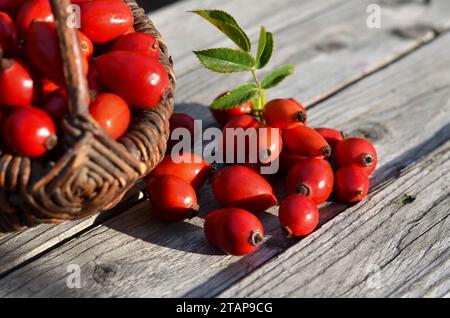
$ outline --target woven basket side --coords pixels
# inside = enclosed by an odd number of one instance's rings
[[[72,114],[66,118],[64,126],[64,137],[65,153],[54,165],[50,165],[42,159],[32,159],[14,156],[8,153],[0,154],[0,233],[16,231],[44,223],[54,223],[81,218],[111,207],[118,203],[127,190],[156,166],[164,156],[169,132],[169,119],[173,111],[173,95],[175,88],[175,79],[172,62],[168,54],[167,48],[153,24],[134,0],[123,0],[131,7],[135,20],[135,31],[149,33],[159,40],[161,50],[160,61],[168,73],[170,80],[170,86],[159,105],[149,110],[137,112],[127,134],[118,142],[111,139],[83,109],[86,109],[80,89],[72,91]],[[84,78],[79,78],[80,71],[69,71],[80,64],[68,59],[69,53],[65,54],[66,80],[75,87],[83,86]],[[78,55],[69,44],[75,37],[59,30],[59,38],[68,42],[60,45],[68,47],[72,55]],[[52,0],[54,7],[62,8],[66,4],[67,0]]]

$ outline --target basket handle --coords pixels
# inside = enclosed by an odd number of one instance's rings
[[[69,8],[70,3],[69,0],[50,0],[52,11],[55,18],[56,29],[59,41],[59,45],[61,53],[64,74],[67,88],[69,110],[72,115],[88,114],[89,100],[89,94],[87,82],[83,67],[83,62],[78,35],[75,28],[68,26],[69,16],[74,13]]]

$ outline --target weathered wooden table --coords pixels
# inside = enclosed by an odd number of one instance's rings
[[[221,255],[203,239],[202,217],[178,224],[165,224],[151,217],[148,203],[137,188],[113,211],[76,222],[52,226],[43,226],[21,233],[0,237],[0,296],[92,297],[99,296],[140,296],[172,297],[217,296],[224,297],[369,296],[450,296],[450,33],[450,1],[366,0],[232,0],[187,0],[150,14],[167,41],[175,61],[178,79],[177,110],[188,112],[204,120],[204,127],[215,124],[205,106],[217,95],[244,80],[236,76],[218,76],[202,69],[191,51],[208,47],[231,44],[198,17],[185,11],[201,8],[223,8],[234,15],[255,39],[261,23],[275,33],[277,51],[272,64],[297,63],[297,74],[278,88],[271,97],[295,97],[309,105],[310,125],[337,127],[351,134],[366,136],[375,142],[379,155],[379,167],[373,176],[371,193],[366,201],[354,206],[333,204],[321,209],[321,228],[303,240],[287,240],[282,237],[274,208],[261,217],[270,238],[258,252],[241,258]],[[367,8],[373,2],[381,6],[381,28],[369,28]],[[201,190],[202,215],[217,206],[208,187]],[[81,289],[67,284],[68,275],[79,266],[81,275]]]

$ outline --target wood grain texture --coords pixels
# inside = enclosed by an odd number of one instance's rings
[[[200,18],[185,12],[198,7],[198,1],[183,1],[165,9],[155,12],[151,16],[168,41],[175,60],[180,60],[180,73],[183,69],[181,61],[186,58],[188,62],[187,67],[201,68],[191,52],[198,45],[208,45],[216,42],[223,43],[223,37],[219,32],[215,32],[207,27],[198,28],[198,24],[205,23]],[[91,227],[95,224],[94,220],[108,219],[108,215],[102,216],[94,215],[94,216],[80,221],[51,226],[45,225],[37,229],[31,229],[19,234],[3,235],[0,239],[0,251],[4,251],[4,256],[0,258],[0,276],[14,267],[53,247],[61,242],[61,238],[69,239],[74,235]],[[303,1],[290,0],[290,1],[275,2],[273,8],[279,13],[263,19],[272,22],[282,28],[285,23],[301,23],[316,14],[343,1],[341,0],[329,0],[318,2],[313,0]],[[245,10],[241,10],[241,1],[229,1],[225,2],[214,0],[202,1],[203,7],[218,7],[237,14],[245,27],[253,27],[252,32],[256,34],[259,27],[257,22],[267,15],[267,6],[260,6],[258,0],[250,0],[246,2]],[[204,124],[209,126],[213,123],[209,114],[204,112],[203,108],[193,107],[189,110],[194,112],[197,118],[207,118]],[[179,24],[172,21],[186,21],[181,29]],[[179,100],[183,100],[183,96],[178,96]],[[249,14],[251,7],[253,12]]]
[[[325,225],[318,231],[297,244],[223,293],[222,297],[387,297],[419,297],[426,296],[441,297],[450,291],[450,142],[446,142],[422,161],[402,171],[398,177],[370,195],[365,204],[352,207]]]
[[[0,278],[21,264],[28,262],[45,251],[59,245],[89,228],[94,226],[124,211],[140,201],[144,199],[143,184],[139,183],[128,192],[123,201],[110,211],[72,222],[67,222],[57,225],[43,225],[20,232],[2,236],[0,238]]]
[[[159,62],[166,72],[169,81],[158,103],[150,109],[136,111],[126,133],[117,141],[112,139],[88,113],[88,103],[87,81],[83,74],[81,54],[79,47],[78,31],[68,25],[68,0],[51,0],[51,7],[55,17],[55,26],[60,49],[65,81],[69,96],[69,111],[62,122],[59,144],[65,152],[54,162],[21,156],[17,153],[6,151],[0,153],[0,233],[10,233],[43,224],[58,224],[68,220],[78,220],[114,207],[133,186],[153,169],[164,158],[169,132],[169,120],[173,112],[175,83],[172,60],[169,58],[167,48],[160,40],[160,36],[152,22],[134,0],[123,0],[134,16],[134,30],[150,34],[159,42]],[[56,137],[47,138],[46,143],[56,144]]]
[[[261,219],[270,238],[257,253],[240,258],[221,255],[204,241],[202,230],[203,219],[197,218],[183,223],[170,225],[155,220],[150,214],[148,202],[143,202],[134,208],[70,241],[0,280],[0,296],[81,296],[85,297],[106,296],[156,296],[163,297],[186,296],[215,296],[270,260],[298,242],[286,240],[282,237],[276,215],[276,207],[265,213]],[[391,184],[398,175],[406,182],[413,179],[417,167],[413,166],[411,173],[401,174],[405,167],[418,162],[434,149],[449,146],[445,143],[450,137],[450,71],[450,35],[445,35],[432,43],[314,107],[310,111],[311,125],[329,125],[344,129],[353,134],[367,136],[373,140],[380,155],[380,165],[373,178],[373,193],[370,200],[349,210],[332,221],[335,226],[325,223],[347,208],[345,204],[333,204],[321,209],[322,226],[310,239],[324,234],[335,237],[340,228],[335,224],[347,221],[347,216],[357,216],[359,207],[370,209],[381,198],[394,196]],[[442,183],[422,183],[428,187],[427,195],[411,192],[418,197],[413,204],[420,206],[417,213],[427,214],[427,207],[431,209],[433,198],[448,190],[444,178]],[[82,271],[82,289],[76,290],[66,288],[67,268],[68,264],[78,264]],[[217,206],[206,186],[200,193],[203,214]],[[404,222],[421,223],[420,215],[410,211],[398,215]],[[387,215],[373,209],[371,224],[382,224]],[[422,230],[438,220],[431,217],[446,211],[437,206]],[[327,257],[334,258],[334,249],[327,249]],[[442,170],[427,170],[433,177]],[[435,247],[439,250],[445,242],[438,240]],[[407,276],[398,282],[407,285]],[[439,295],[446,285],[436,288]],[[396,190],[397,197],[404,194]]]
[[[443,0],[432,1],[427,5],[417,1],[402,1],[403,5],[392,5],[392,1],[351,0],[331,4],[328,9],[308,15],[306,19],[296,20],[295,14],[304,15],[298,6],[304,1],[298,1],[294,4],[289,2],[284,6],[285,1],[259,1],[253,6],[238,5],[239,1],[230,1],[227,9],[239,15],[238,20],[244,23],[253,15],[247,11],[266,6],[264,12],[265,16],[256,21],[248,30],[253,41],[257,39],[259,24],[264,24],[268,30],[274,32],[276,50],[270,65],[266,72],[284,63],[293,63],[297,65],[296,77],[287,81],[271,92],[269,98],[284,97],[288,94],[299,99],[307,106],[325,98],[339,90],[388,64],[421,45],[433,39],[437,33],[445,31],[450,27],[450,2]],[[210,72],[200,67],[194,56],[185,54],[176,60],[176,69],[179,79],[179,87],[177,94],[184,103],[207,105],[219,94],[245,81],[251,81],[251,75],[246,76],[230,74],[225,81],[223,75]],[[367,6],[374,3],[380,4],[381,12],[381,29],[371,29],[367,27]],[[202,38],[188,45],[189,49],[202,49],[213,46],[231,45],[225,40],[209,43]],[[204,25],[204,30],[216,34],[215,30],[195,16],[185,17],[195,25]],[[279,12],[271,7],[274,3],[281,6]],[[323,5],[326,1],[315,1]],[[190,38],[186,32],[185,38]]]
[[[325,11],[331,11],[337,6],[342,4],[345,0],[324,0],[320,1],[310,0],[286,0],[276,1],[242,0],[223,1],[219,0],[189,0],[183,1],[153,13],[148,13],[161,31],[168,36],[165,38],[174,58],[177,77],[181,77],[190,72],[201,67],[192,51],[210,47],[217,47],[224,46],[231,47],[235,45],[221,33],[198,16],[188,11],[203,9],[217,9],[224,10],[233,15],[241,26],[254,41],[253,48],[255,50],[261,24],[267,25],[271,31],[280,30],[289,25],[301,25],[316,16],[321,14]],[[183,23],[175,23],[181,21]]]

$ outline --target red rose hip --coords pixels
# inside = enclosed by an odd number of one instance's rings
[[[12,17],[15,17],[17,13],[20,9],[22,6],[27,0],[4,0],[0,1],[0,11],[6,13]]]
[[[30,26],[25,44],[25,53],[33,67],[40,72],[41,75],[58,85],[63,86],[65,82],[59,44],[54,24],[46,22],[33,22]]]
[[[282,151],[280,155],[280,171],[283,173],[287,173],[289,170],[291,168],[300,161],[307,158],[307,157],[302,156],[294,153],[286,149],[286,146]]]
[[[11,18],[5,12],[0,12],[0,47],[3,51],[3,57],[11,57],[17,52],[18,48],[18,41],[16,28]]]
[[[3,124],[3,138],[8,148],[16,155],[34,158],[44,155],[47,151],[52,149],[56,144],[57,139],[56,135],[55,126],[51,118],[41,109],[34,107],[24,107],[15,110],[7,116]]]
[[[222,126],[226,125],[227,122],[233,118],[246,114],[250,114],[252,110],[252,101],[237,107],[226,109],[220,110],[222,109],[212,109],[210,108],[212,114],[216,121]]]
[[[367,195],[369,190],[370,184],[369,178],[367,174],[364,169],[356,165],[348,165],[343,167],[339,168],[335,175],[334,191],[336,196],[338,200],[342,202],[351,203],[358,202],[364,199]]]
[[[334,149],[337,143],[340,141],[344,140],[344,136],[342,132],[338,130],[330,128],[315,128],[316,131],[325,139],[332,149]]]
[[[191,147],[195,142],[195,121],[193,117],[185,113],[175,112],[169,120],[170,130],[170,137],[167,144],[167,150],[170,151],[175,144],[181,140],[172,139],[172,135],[174,130],[178,128],[183,128],[189,131],[191,142]]]
[[[243,163],[247,162],[250,136],[252,136],[256,131],[256,129],[261,123],[254,117],[250,115],[241,115],[236,117],[231,118],[222,129],[222,137],[220,147],[222,149],[224,162],[231,163]]]
[[[105,43],[115,39],[124,34],[133,26],[134,21],[132,12],[128,5],[121,1],[99,0],[89,2],[81,3],[81,30],[93,43]]]
[[[67,95],[65,89],[58,89],[44,97],[44,102],[42,108],[53,120],[57,128],[61,128],[64,117],[69,112]]]
[[[287,197],[281,204],[279,210],[279,220],[285,234],[289,237],[302,237],[311,234],[319,223],[319,211],[315,203],[309,198],[303,195],[295,194]]]
[[[226,207],[238,207],[256,213],[261,212],[275,205],[277,201],[271,185],[259,174],[247,167],[239,165],[228,166],[220,170],[213,175],[210,181],[214,195],[221,204]]]
[[[289,100],[296,104],[300,107],[304,109],[305,109],[305,113],[306,111],[306,109],[297,99],[293,98],[289,98]],[[306,122],[303,122],[304,125],[307,125],[307,120],[304,121]]]
[[[364,169],[369,176],[375,169],[377,164],[377,154],[375,148],[369,140],[362,138],[348,138],[336,144],[334,155],[334,158],[338,167],[340,167],[351,164],[354,164]]]
[[[288,129],[293,128],[299,124],[305,123],[307,119],[306,111],[304,107],[298,103],[288,99],[276,99],[267,103],[264,108],[263,113],[263,118],[270,126],[282,129]]]
[[[21,8],[17,16],[16,21],[17,30],[20,36],[27,36],[28,31],[33,22],[37,21],[44,22],[54,23],[54,16],[53,16],[49,0],[35,0],[31,1],[26,1],[24,5]]]
[[[326,201],[330,195],[333,189],[333,179],[334,179],[332,167],[328,161],[322,159],[310,158],[309,158],[298,161],[289,171],[286,180],[288,193],[291,194],[295,193],[302,194],[311,198],[316,204],[320,204]]]
[[[125,99],[129,105],[143,109],[153,108],[159,103],[169,85],[169,79],[166,71],[162,65],[157,61],[139,53],[127,51],[114,51],[101,56],[96,59],[96,66],[102,83],[113,92]]]
[[[260,126],[256,128],[255,132],[257,135],[257,164],[268,164],[279,158],[280,154],[282,150],[283,143],[281,135],[279,129],[267,126]]]
[[[123,136],[129,127],[131,119],[131,112],[126,102],[118,95],[107,93],[103,93],[97,95],[94,101],[90,104],[89,109],[90,114],[97,122],[102,129],[112,138],[116,140]]]
[[[34,82],[30,73],[26,67],[19,61],[11,59],[2,59],[0,66],[0,106],[5,107],[13,108],[30,106],[34,97]]]
[[[297,125],[296,127],[289,129],[283,130],[283,141],[287,148],[292,152],[305,157],[323,157],[328,158],[331,154],[331,148],[324,138],[316,131],[312,128],[308,127],[304,125]]]
[[[209,177],[211,172],[211,167],[203,158],[194,153],[189,153],[187,152],[180,155],[172,156],[167,154],[162,161],[146,178],[151,178],[159,175],[168,174],[178,176],[190,184],[196,189],[203,185]]]
[[[149,199],[152,205],[152,212],[161,219],[168,222],[178,222],[196,216],[199,210],[199,206],[197,202],[197,197],[195,191],[192,186],[182,179],[176,176],[170,175],[162,175],[152,178],[147,181],[147,190]]]
[[[146,55],[150,58],[158,59],[160,53],[159,48],[159,43],[152,35],[140,32],[135,32],[133,33],[126,34],[117,39],[112,48],[112,51],[124,50],[125,51],[132,51],[140,53]]]
[[[250,115],[246,114],[234,117],[227,122],[223,129],[224,133],[226,130],[224,129],[231,128],[241,128],[245,129],[250,128],[255,128],[259,126],[260,122],[254,117]]]
[[[221,250],[225,253],[230,255],[239,256],[254,252],[264,240],[264,229],[259,219],[251,213],[245,210],[238,208],[226,208],[216,210],[209,213],[205,219],[204,230],[206,239],[213,245]]]

